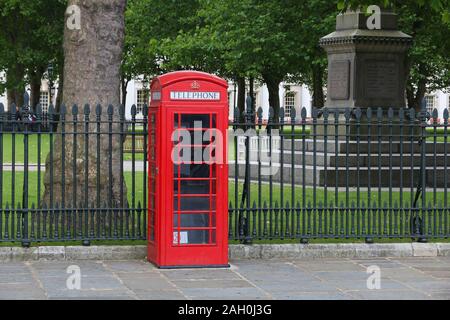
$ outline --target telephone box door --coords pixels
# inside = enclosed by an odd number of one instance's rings
[[[171,203],[166,205],[173,204],[171,210],[171,228],[167,230],[167,243],[171,244],[166,254],[167,265],[178,265],[214,266],[227,266],[228,256],[227,243],[225,243],[227,226],[227,196],[226,183],[220,183],[228,180],[225,159],[226,134],[228,126],[223,108],[205,108],[208,112],[177,108],[167,108],[167,119],[172,122],[168,134],[173,151],[167,154],[170,158],[165,160],[173,162],[171,177],[172,185]]]

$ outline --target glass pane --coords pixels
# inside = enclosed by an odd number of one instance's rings
[[[209,214],[183,214],[179,215],[177,214],[175,215],[174,216],[174,227],[176,228],[180,227],[181,228],[208,228],[209,226]],[[180,220],[180,226],[179,223],[179,218]]]
[[[191,197],[181,198],[180,202],[180,206],[178,200],[176,196],[174,199],[174,210],[177,211],[214,211],[215,209],[215,198],[214,196],[211,204],[210,202],[210,198],[208,197]]]
[[[208,114],[204,115],[187,115],[185,114],[181,116],[181,127],[184,128],[194,128],[198,127],[203,128],[211,128],[211,124],[210,117],[212,117]],[[213,123],[213,127],[215,127],[215,123]]]
[[[195,195],[198,194],[200,195],[205,194],[209,194],[210,192],[210,182],[209,180],[201,181],[193,181],[183,180],[181,181],[174,181],[174,190],[176,193],[183,194]],[[179,191],[179,187],[180,185],[180,189]]]
[[[180,165],[175,165],[174,168],[175,176],[179,175],[178,174],[178,171],[180,168],[181,178],[209,178],[210,176],[210,166],[205,164],[184,164]]]

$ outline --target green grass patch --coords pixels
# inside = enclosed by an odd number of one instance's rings
[[[12,203],[18,204],[23,202],[24,182],[24,176],[23,172],[16,172],[13,180],[13,173],[7,171],[3,173],[3,179],[1,187],[2,196],[2,205],[4,209],[7,203],[11,206]],[[128,191],[128,199],[131,205],[134,196],[136,206],[140,201],[141,205],[144,203],[144,190],[143,186],[144,182],[144,172],[135,172],[135,188],[133,193],[133,183],[132,185],[133,176],[131,172],[125,172],[124,177]],[[28,203],[38,205],[38,196],[39,176],[37,172],[29,172],[28,184]],[[41,171],[40,182],[41,197],[42,197],[45,189],[44,184],[44,173]]]
[[[329,188],[327,192],[323,189],[316,189],[309,187],[304,188],[300,186],[293,188],[289,185],[282,188],[279,184],[273,184],[272,195],[270,187],[267,183],[261,184],[261,191],[259,191],[259,187],[257,183],[251,183],[250,194],[250,203],[256,202],[257,206],[260,200],[262,205],[265,202],[273,207],[277,202],[280,207],[284,207],[287,201],[292,207],[292,196],[294,199],[294,206],[298,203],[306,208],[309,204],[316,207],[320,204],[325,207],[337,203],[339,207],[341,204],[346,205],[348,200],[349,204],[361,205],[364,203],[366,207],[370,204],[370,208],[375,204],[381,203],[382,208],[385,204],[388,206],[397,204],[400,208],[401,202],[403,207],[410,207],[410,203],[415,199],[416,192],[411,193],[409,188],[400,193],[399,191],[393,191],[391,195],[388,190],[380,192],[375,188],[371,190],[370,197],[368,191],[361,191],[358,195],[358,191],[351,191],[347,194],[344,190],[335,194],[334,188]],[[444,192],[435,192],[429,191],[426,195],[427,202],[439,204],[443,205],[446,195]],[[235,199],[236,190],[234,181],[229,183],[229,194],[230,202],[235,209],[236,203]],[[237,188],[238,194],[238,207],[243,193],[243,183],[240,183]],[[447,197],[450,201],[450,197],[447,193]]]
[[[17,164],[23,164],[25,151],[24,144],[24,134],[19,133],[15,134],[6,133],[0,135],[3,142],[3,149],[0,155],[2,158],[3,164],[15,162]],[[44,164],[50,151],[50,134],[30,134],[28,137],[28,155],[30,164],[37,164],[39,159],[38,155],[39,143],[41,143],[40,158],[41,163]],[[135,153],[136,161],[144,161],[144,153]],[[124,161],[132,161],[132,153],[124,153]],[[137,127],[135,132],[139,132]],[[140,129],[143,133],[143,128]],[[58,150],[54,150],[55,153]],[[13,145],[14,147],[14,153],[13,150]]]

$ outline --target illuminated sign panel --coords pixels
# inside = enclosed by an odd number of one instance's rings
[[[170,96],[171,100],[194,100],[213,101],[220,101],[221,97],[220,92],[186,92],[172,91],[171,93],[170,91]]]

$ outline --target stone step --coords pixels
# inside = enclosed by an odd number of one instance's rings
[[[336,142],[334,139],[328,140],[326,144],[324,140],[319,140],[315,141],[310,139],[306,140],[304,144],[302,140],[295,140],[294,145],[294,150],[300,152],[304,150],[311,152],[323,152],[334,153],[343,154],[349,153],[354,154],[358,153],[358,143],[353,141],[348,142],[342,141]],[[366,141],[361,141],[359,144],[359,153],[376,153],[389,154],[390,152],[395,153],[418,153],[422,153],[422,146],[416,141],[405,140],[403,143],[395,142],[390,143],[385,141],[379,142],[372,141],[370,144]],[[427,142],[425,148],[425,153],[435,153],[433,152],[444,154],[446,150],[450,155],[450,138],[447,146],[445,143],[439,142],[435,144],[432,142]],[[283,144],[285,151],[292,149],[292,140],[288,139],[284,139]],[[281,150],[281,142],[277,149]]]
[[[338,155],[337,157],[332,153],[328,153],[326,157],[324,153],[316,152],[294,153],[294,158],[289,150],[282,153],[276,151],[272,153],[272,163],[279,163],[283,162],[285,166],[289,166],[293,163],[296,165],[306,165],[313,166],[314,164],[318,166],[337,167],[358,167],[378,167],[378,165],[383,167],[388,166],[398,166],[411,167],[411,165],[421,167],[422,156],[419,154],[410,155],[412,154],[380,154],[382,155],[373,154],[370,156],[367,154],[353,154],[349,154],[349,158],[345,155]],[[445,154],[427,154],[425,158],[426,162],[425,165],[430,167],[439,166],[445,167],[447,162],[447,165],[450,169],[450,159],[448,156],[446,161]],[[270,154],[265,155],[263,154],[261,158],[262,162],[270,163]],[[254,153],[249,156],[251,161],[257,162],[259,155]],[[245,154],[241,154],[239,158],[239,162],[245,163]]]
[[[411,187],[416,187],[420,179],[421,167],[399,169],[399,167],[383,167],[380,171],[377,167],[372,169],[362,168],[358,171],[357,168],[337,168],[329,168],[327,170],[322,166],[317,166],[315,170],[313,166],[295,166],[293,172],[291,166],[284,166],[282,170],[278,163],[271,167],[262,165],[260,179],[265,182],[270,181],[271,177],[273,182],[278,183],[282,181],[287,184],[291,184],[293,175],[295,184],[300,185],[304,184],[310,186],[324,187],[326,184],[330,187],[346,187],[348,182],[349,187],[358,187],[358,178],[361,187],[367,187],[370,176],[370,186],[375,188],[379,186],[385,188],[390,186],[396,188],[402,187],[407,188]],[[443,188],[447,182],[447,187],[450,187],[450,179],[445,180],[447,170],[447,177],[450,177],[450,168],[444,169],[444,167],[426,167],[427,180],[427,187],[433,187],[436,179],[436,188]],[[250,176],[253,181],[258,181],[259,176],[258,163],[252,162],[250,166]],[[237,166],[239,172],[238,177],[241,179],[245,178],[245,164],[240,164]],[[232,163],[229,166],[229,177],[234,179],[236,171],[236,165]],[[378,180],[381,179],[381,184]]]

